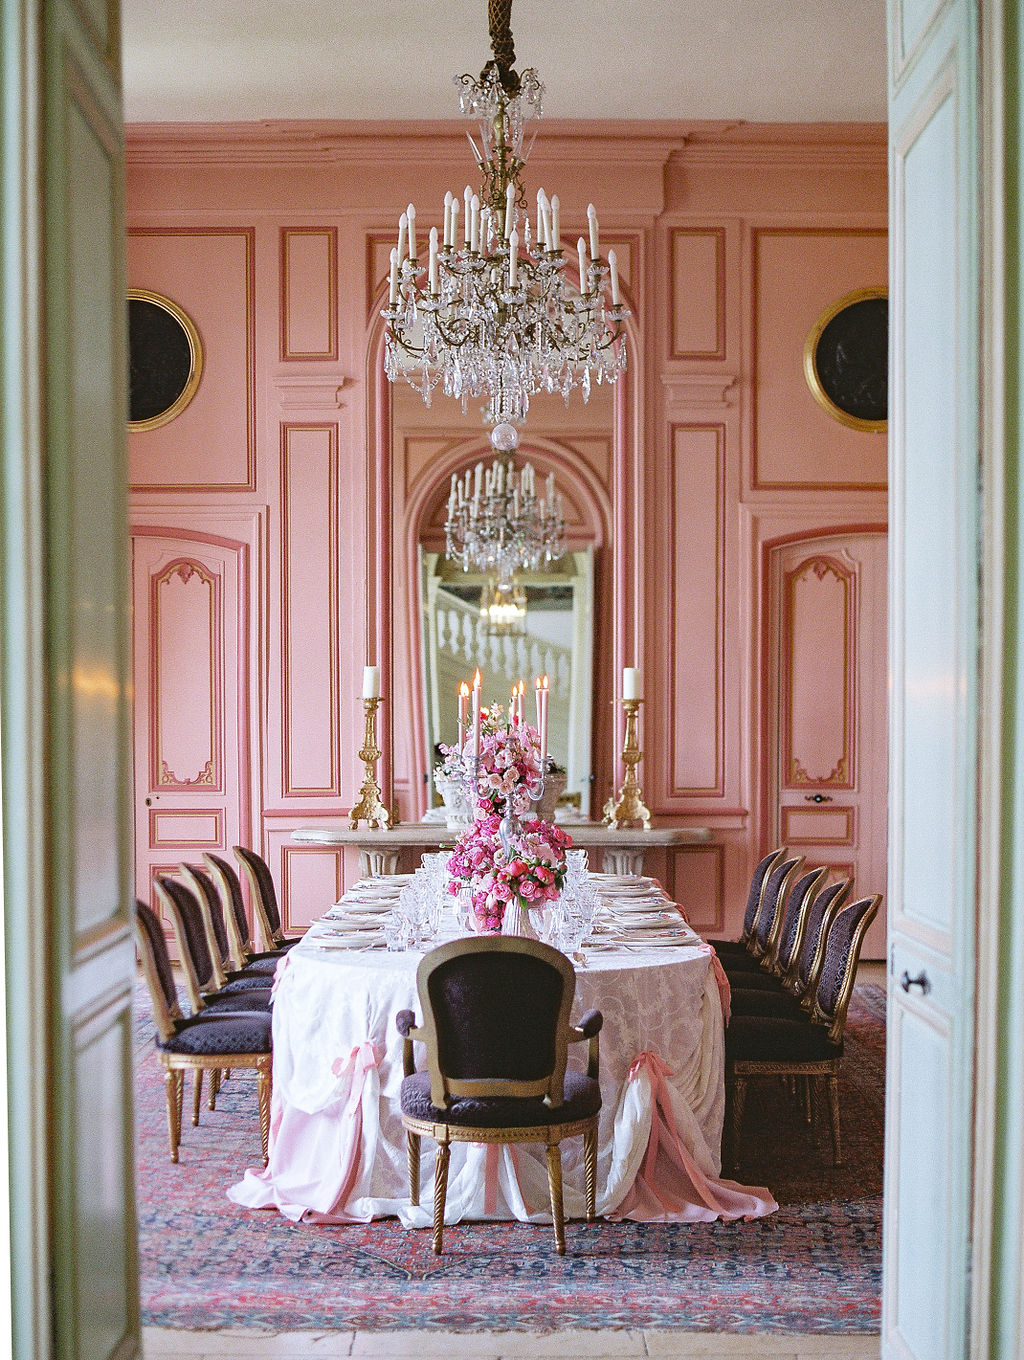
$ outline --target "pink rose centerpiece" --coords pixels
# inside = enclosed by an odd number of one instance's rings
[[[566,875],[566,849],[572,846],[571,837],[558,826],[540,819],[520,820],[543,790],[539,737],[535,728],[517,719],[506,723],[500,709],[492,709],[482,730],[473,827],[460,836],[449,861],[449,890],[454,896],[468,886],[479,931],[500,933],[507,908],[517,902],[524,911],[558,899]],[[473,759],[467,744],[463,763],[470,788],[473,784]]]

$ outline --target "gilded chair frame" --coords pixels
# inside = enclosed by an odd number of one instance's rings
[[[823,918],[815,951],[808,973],[806,984],[802,984],[800,978],[800,956],[802,949],[796,953],[791,967],[782,980],[783,989],[798,999],[805,1010],[811,1010],[818,980],[824,961],[829,929],[835,918],[847,903],[851,887],[851,880],[847,879],[838,884],[821,889],[814,899],[834,886],[838,889]],[[807,922],[805,918],[804,927],[805,937]]]
[[[749,931],[744,930],[741,934],[739,942],[749,949],[751,941],[755,940],[757,928],[764,905],[767,886],[770,877],[774,870],[788,857],[788,847],[780,846],[772,855],[761,881],[758,905],[753,917]]]
[[[785,907],[781,915],[778,936],[773,954],[762,959],[762,965],[770,975],[782,981],[798,961],[808,918],[812,905],[823,888],[829,873],[828,867],[824,866],[814,871],[814,876],[805,893],[801,904],[795,932],[788,958],[784,960],[781,956],[783,931],[786,913]]]
[[[521,1098],[541,1096],[555,1115],[562,1102],[569,1043],[588,1041],[587,1077],[599,1081],[599,1028],[592,1034],[568,1023],[575,992],[575,971],[569,959],[550,946],[527,938],[499,936],[457,940],[436,948],[422,959],[417,971],[417,987],[425,1023],[403,1033],[403,1071],[406,1078],[416,1072],[413,1041],[425,1043],[432,1105],[444,1109],[450,1096]],[[446,1077],[441,1070],[438,1031],[430,999],[429,980],[434,970],[456,957],[480,952],[525,954],[551,964],[562,974],[563,986],[555,1036],[555,1059],[551,1076],[539,1080],[493,1079],[463,1080]],[[411,1204],[419,1205],[420,1139],[425,1135],[439,1144],[435,1170],[432,1251],[441,1255],[451,1142],[494,1143],[545,1142],[549,1191],[557,1254],[566,1254],[560,1151],[559,1144],[563,1138],[582,1135],[584,1142],[587,1223],[595,1221],[596,1212],[597,1137],[599,1113],[572,1121],[523,1126],[480,1127],[417,1118],[402,1112],[402,1121],[406,1131]]]
[[[205,989],[208,993],[218,991],[227,985],[228,979],[213,923],[211,907],[204,888],[198,877],[194,867],[184,862],[179,865],[179,874],[199,905],[212,966],[211,977],[211,985]]]
[[[264,890],[254,866],[246,856],[257,854],[246,847],[234,846],[233,850],[236,858],[240,865],[250,889],[250,899],[255,920],[258,924],[265,951],[272,952],[275,948],[288,943],[282,929],[273,929],[264,894]],[[269,876],[269,867],[263,862]]]
[[[198,1107],[204,1071],[211,1071],[214,1081],[222,1069],[253,1069],[257,1076],[257,1095],[263,1165],[267,1166],[272,1089],[272,1054],[230,1053],[196,1055],[172,1053],[158,1046],[156,1050],[164,1072],[170,1160],[175,1164],[179,1162],[184,1082],[185,1072],[192,1071],[195,1077],[195,1104],[192,1123],[198,1123]],[[184,1017],[176,1001],[172,1007],[166,1002],[150,940],[133,912],[132,924],[153,1009],[154,1021],[160,1041],[165,1043],[172,1039]]]
[[[777,1076],[786,1079],[802,1078],[806,1080],[806,1093],[809,1117],[813,1111],[815,1089],[821,1084],[826,1086],[834,1167],[842,1166],[838,1080],[842,1059],[841,1051],[835,1057],[812,1060],[728,1060],[726,1068],[727,1098],[731,1108],[731,1143],[735,1160],[745,1102],[747,1080],[752,1077]],[[840,909],[853,912],[867,900],[867,906],[852,935],[834,1010],[830,1017],[823,1011],[817,1001],[818,980],[815,985],[809,1023],[827,1026],[827,1039],[837,1046],[842,1038],[864,937],[879,909],[881,894],[874,894]],[[829,929],[840,914],[838,910],[829,924]],[[827,938],[827,929],[822,929],[822,940]]]
[[[768,883],[772,875],[781,866],[777,865],[765,878],[765,884],[762,894],[762,901],[757,920],[747,947],[752,956],[760,963],[763,968],[769,969],[776,952],[781,931],[787,901],[794,882],[801,875],[806,858],[802,855],[794,858],[791,867],[782,880],[776,900],[774,918],[770,926],[763,950],[756,939],[761,916],[766,908],[765,895]]]
[[[204,867],[217,887],[227,931],[229,944],[229,963],[233,971],[241,971],[254,951],[246,947],[245,941],[240,934],[232,900],[231,886],[225,877],[224,863],[218,857],[204,852],[203,859]]]

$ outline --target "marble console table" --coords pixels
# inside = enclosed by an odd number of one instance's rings
[[[327,846],[354,846],[360,850],[360,867],[364,876],[398,873],[399,858],[404,850],[427,850],[453,844],[458,832],[436,823],[410,823],[385,831],[331,827],[307,827],[294,830],[291,839],[299,843]],[[567,823],[560,823],[572,837],[575,846],[602,853],[601,869],[606,873],[642,875],[644,854],[648,848],[708,843],[712,838],[711,830],[704,827],[666,827],[649,829],[609,829],[598,823]]]

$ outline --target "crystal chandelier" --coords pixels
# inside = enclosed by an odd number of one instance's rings
[[[529,462],[518,472],[514,465],[514,454],[519,442],[518,430],[506,421],[494,427],[489,438],[497,456],[488,469],[479,461],[472,471],[467,470],[462,478],[452,475],[446,522],[446,557],[468,570],[495,577],[499,585],[508,588],[517,572],[540,570],[564,553],[564,525],[561,494],[555,491],[553,474],[547,477],[546,496],[537,496],[534,469]]]
[[[386,309],[385,372],[392,382],[400,375],[420,391],[428,407],[437,384],[466,410],[468,399],[487,395],[486,422],[524,421],[534,391],[560,392],[568,404],[570,390],[579,385],[586,401],[593,382],[614,381],[627,364],[622,325],[629,312],[622,304],[615,251],[602,261],[594,204],[588,206],[589,241],[578,238],[579,289],[567,280],[561,241],[559,200],[538,190],[535,228],[530,220],[522,179],[524,127],[532,113],[540,117],[543,88],[533,68],[517,74],[510,22],[512,0],[489,0],[492,57],[477,80],[467,74],[457,78],[462,113],[480,120],[480,147],[469,139],[484,180],[478,195],[467,186],[462,202],[462,232],[459,197],[445,194],[443,233],[431,227],[426,270],[420,258],[414,205],[399,218],[398,247],[391,252],[389,305]]]
[[[522,586],[514,577],[511,583],[501,583],[496,580],[489,580],[481,592],[480,612],[487,635],[500,637],[505,636],[518,637],[526,635],[527,596]]]

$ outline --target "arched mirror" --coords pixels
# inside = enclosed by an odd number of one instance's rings
[[[445,559],[444,529],[451,479],[494,457],[479,408],[462,413],[457,402],[437,395],[430,409],[409,386],[396,382],[391,393],[394,523],[403,526],[407,544],[403,602],[408,621],[402,658],[396,656],[396,670],[403,668],[417,697],[408,735],[395,728],[396,749],[404,747],[415,773],[408,783],[414,815],[421,816],[438,801],[431,778],[437,742],[451,743],[456,733],[458,683],[479,667],[484,677],[484,702],[508,703],[512,683],[522,678],[530,691],[534,675],[547,673],[551,681],[549,749],[565,772],[568,815],[594,813],[593,777],[601,762],[595,756],[596,655],[610,655],[612,574],[610,488],[615,444],[613,389],[595,386],[587,403],[574,391],[568,408],[558,395],[533,396],[515,460],[519,468],[529,461],[539,481],[551,475],[562,500],[565,523],[565,553],[548,570],[521,574],[516,582],[526,617],[513,619],[515,601],[503,599],[491,614],[482,596],[492,582]],[[525,716],[532,721],[533,693],[525,699]]]

